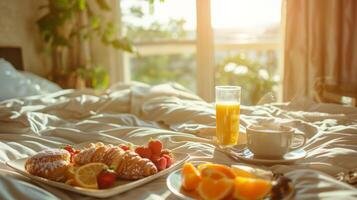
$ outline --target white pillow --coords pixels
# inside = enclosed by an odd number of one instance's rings
[[[60,90],[62,89],[59,86],[47,80],[36,75],[32,74],[28,72],[24,72],[20,73],[8,62],[4,59],[0,57],[0,101],[7,99],[13,98],[50,93]]]

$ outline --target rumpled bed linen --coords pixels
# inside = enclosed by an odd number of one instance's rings
[[[0,199],[92,199],[88,197],[44,185],[35,184],[26,178],[11,171],[4,163],[8,160],[17,159],[30,156],[43,149],[47,148],[58,147],[64,144],[76,144],[91,141],[99,141],[113,143],[130,142],[136,144],[146,144],[150,138],[161,139],[166,147],[178,151],[188,153],[192,160],[205,160],[227,164],[235,164],[239,163],[214,148],[210,141],[215,132],[215,114],[214,105],[204,101],[181,86],[176,84],[164,84],[151,87],[141,83],[119,84],[102,93],[89,90],[80,91],[76,90],[62,90],[55,93],[7,100],[0,102]],[[333,104],[318,104],[306,99],[297,99],[289,103],[271,104],[256,106],[241,106],[240,144],[245,142],[245,127],[250,124],[258,122],[270,122],[284,124],[294,127],[296,132],[303,132],[309,139],[304,149],[308,154],[306,158],[291,165],[260,166],[279,172],[283,172],[292,179],[296,188],[295,199],[357,199],[357,191],[356,187],[335,180],[333,176],[339,172],[357,168],[357,109]],[[166,187],[166,176],[110,199],[177,199]]]

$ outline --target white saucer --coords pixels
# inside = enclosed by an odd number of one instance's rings
[[[295,150],[287,153],[281,158],[273,159],[256,157],[249,149],[246,149],[240,153],[235,154],[239,159],[244,160],[250,162],[265,164],[291,163],[301,159],[305,158],[306,154],[307,154],[306,151],[305,151],[301,149]]]

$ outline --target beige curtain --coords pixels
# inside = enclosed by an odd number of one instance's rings
[[[348,87],[357,89],[357,0],[286,0],[283,5],[285,15],[284,52],[284,70],[283,93],[284,100],[288,101],[295,97],[304,96],[314,97],[321,85],[336,85],[340,87]]]
[[[112,84],[116,82],[121,80],[121,76],[120,66],[122,63],[122,57],[121,52],[117,50],[110,46],[104,45],[101,41],[99,37],[93,37],[89,39],[83,40],[80,41],[78,37],[73,37],[71,44],[71,48],[65,48],[59,49],[60,54],[62,58],[57,61],[56,66],[67,66],[70,68],[75,68],[79,66],[84,66],[91,67],[91,65],[100,65],[106,69],[109,74],[110,82]],[[92,0],[87,2],[91,8],[96,13],[103,12],[99,14],[101,15],[105,21],[110,21],[117,25],[119,29],[121,20],[120,17],[120,10],[119,1],[107,1],[107,3],[110,7],[110,11],[102,11],[95,2]],[[72,26],[80,26],[87,25],[89,20],[88,13],[82,11],[73,22],[70,22],[65,26],[63,31],[68,31],[63,35],[68,35],[70,32]],[[75,86],[80,88],[85,86],[79,85]],[[117,34],[120,34],[120,30],[118,30]]]

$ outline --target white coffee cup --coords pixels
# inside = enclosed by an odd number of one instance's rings
[[[247,134],[247,147],[255,156],[265,158],[276,158],[283,157],[287,152],[295,150],[305,145],[307,137],[302,133],[294,133],[294,131],[291,127],[280,125],[279,126],[275,125],[249,125],[246,130]],[[293,146],[292,143],[294,137],[300,137],[303,139],[301,143],[297,145]]]

